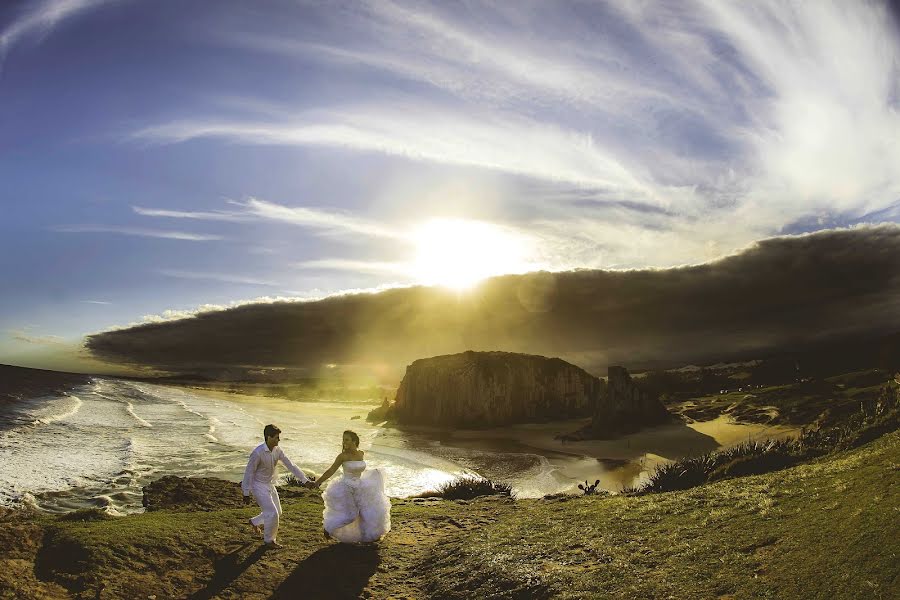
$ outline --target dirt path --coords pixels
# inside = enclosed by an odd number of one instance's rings
[[[427,596],[423,575],[419,567],[437,544],[501,518],[513,507],[511,502],[495,499],[479,499],[469,503],[443,502],[431,510],[426,502],[402,501],[395,505],[392,516],[392,530],[379,544],[359,545],[340,544],[321,538],[321,533],[303,525],[297,528],[290,527],[281,538],[286,548],[264,553],[256,543],[243,544],[216,562],[214,574],[207,585],[188,597],[196,600],[216,598],[228,599],[311,598],[421,598]],[[297,539],[308,535],[317,535],[316,541]]]

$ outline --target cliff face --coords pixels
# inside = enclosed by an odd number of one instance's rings
[[[392,419],[400,423],[450,427],[485,428],[517,423],[530,423],[592,416],[592,422],[586,434],[590,437],[608,437],[666,422],[672,417],[655,396],[639,388],[623,367],[609,367],[609,384],[558,358],[500,352],[469,352],[418,360],[408,366],[392,406],[381,406],[370,414],[370,420]]]
[[[602,382],[585,371],[558,358],[500,352],[469,352],[418,360],[408,366],[388,416],[401,423],[441,426],[476,427],[493,427],[513,423],[534,422],[590,416]]]
[[[608,368],[608,379],[593,407],[591,430],[592,437],[609,437],[635,431],[644,427],[670,422],[672,416],[659,400],[657,396],[642,389],[633,382],[625,367],[613,366]]]

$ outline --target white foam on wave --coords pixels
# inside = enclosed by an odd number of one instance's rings
[[[32,421],[32,425],[45,425],[63,420],[73,416],[78,412],[83,404],[82,400],[78,397],[73,395],[66,395],[63,401],[54,404],[50,410],[60,412],[53,412],[46,416],[42,416]]]
[[[134,410],[134,405],[130,401],[126,401],[126,410],[142,427],[151,428],[153,427],[153,425],[140,417],[136,414]]]

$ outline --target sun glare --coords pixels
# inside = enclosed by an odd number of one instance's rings
[[[523,237],[501,227],[487,223],[460,219],[435,219],[422,224],[415,231],[413,237],[416,248],[416,255],[413,264],[414,275],[421,284],[442,285],[459,290],[468,289],[487,277],[504,274],[525,272],[532,269],[528,259],[530,253],[527,241]]]

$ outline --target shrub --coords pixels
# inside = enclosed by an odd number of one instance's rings
[[[292,473],[288,473],[287,475],[282,476],[279,482],[278,486],[285,486],[300,487],[303,485],[296,476]],[[315,478],[310,473],[306,473],[308,478],[313,479]]]
[[[469,476],[462,476],[441,485],[432,493],[421,494],[420,497],[438,497],[449,500],[467,500],[482,496],[498,495],[512,497],[512,487],[508,484],[500,482],[495,482],[488,479]]]
[[[583,491],[584,495],[594,495],[598,493],[596,490],[600,482],[598,478],[593,484],[589,484],[587,480],[585,480],[584,484],[579,484],[578,488]],[[604,490],[600,490],[600,494],[604,492]]]
[[[95,508],[84,508],[59,516],[59,520],[67,521],[86,522],[109,520],[113,518],[110,514],[101,509]]]

